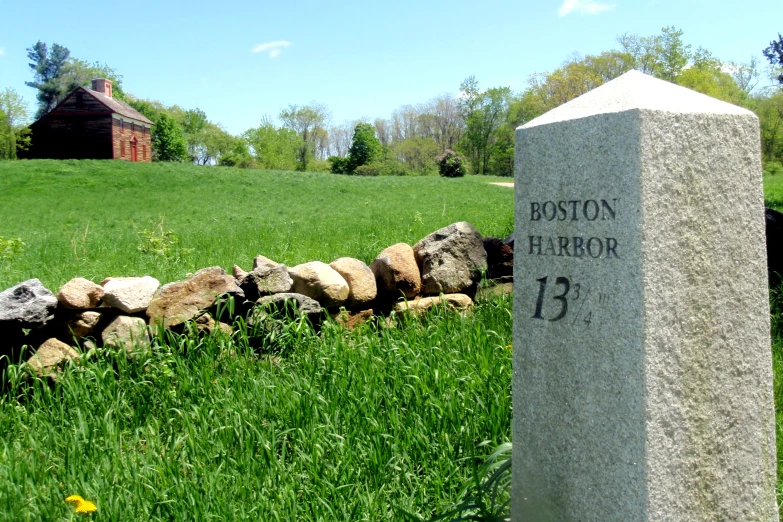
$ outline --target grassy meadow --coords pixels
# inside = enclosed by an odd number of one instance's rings
[[[0,521],[71,520],[73,511],[63,498],[76,493],[98,505],[94,520],[405,520],[408,513],[425,520],[453,505],[485,456],[511,438],[511,299],[502,297],[480,304],[467,316],[441,310],[399,328],[364,327],[349,333],[329,322],[318,336],[305,325],[294,323],[276,339],[275,351],[253,349],[241,321],[232,337],[219,334],[204,338],[166,334],[138,359],[100,349],[89,352],[80,364],[68,367],[56,386],[23,378],[17,366],[10,367],[0,401]],[[360,178],[324,174],[250,171],[169,164],[146,165],[91,161],[0,162],[0,236],[6,240],[5,258],[0,259],[0,288],[36,276],[53,290],[75,275],[99,281],[109,275],[153,275],[166,283],[204,266],[240,264],[248,269],[257,253],[291,265],[349,255],[370,262],[382,248],[399,241],[412,242],[453,221],[468,220],[484,234],[504,235],[512,231],[513,190],[487,184],[492,178]]]
[[[249,269],[258,253],[291,266],[313,260],[328,262],[345,255],[371,262],[383,248],[402,241],[412,244],[437,229],[457,221],[468,220],[484,235],[506,235],[513,229],[513,191],[487,182],[506,179],[475,176],[456,179],[433,177],[353,177],[322,173],[278,172],[224,168],[203,168],[180,164],[132,164],[124,162],[43,160],[37,161],[0,162],[0,238],[17,239],[23,243],[22,251],[0,259],[0,287],[5,288],[34,276],[54,290],[76,275],[100,282],[106,276],[153,275],[163,283],[180,279],[199,268],[218,265],[230,270],[234,263]]]

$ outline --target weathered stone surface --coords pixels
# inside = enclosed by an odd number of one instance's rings
[[[210,307],[217,296],[226,293],[245,297],[242,291],[236,284],[236,280],[219,266],[202,269],[195,273],[187,280],[167,284],[159,288],[155,293],[147,309],[147,314],[150,319],[150,323],[156,325],[162,322],[164,327],[169,327],[180,324],[195,317],[201,311]]]
[[[487,255],[482,242],[482,236],[473,226],[466,222],[458,222],[443,228],[421,239],[413,248],[422,279],[422,294],[457,293],[469,288],[481,278],[481,272],[487,269]]]
[[[313,298],[325,307],[338,307],[347,301],[350,291],[348,284],[340,274],[330,266],[320,261],[313,261],[292,267],[289,271],[293,284],[292,291]]]
[[[246,275],[242,281],[241,286],[246,298],[251,301],[255,301],[261,297],[276,293],[291,292],[293,281],[286,266],[278,263],[276,266],[262,265]]]
[[[248,321],[251,325],[259,320],[262,320],[270,314],[284,315],[285,317],[292,318],[307,317],[314,326],[318,327],[324,318],[325,312],[321,305],[313,299],[307,296],[296,293],[281,293],[263,297],[256,301],[252,314]]]
[[[419,294],[422,285],[420,273],[412,247],[404,243],[398,243],[383,250],[372,263],[370,267],[376,279],[378,295],[386,299],[395,299],[400,297],[413,298]]]
[[[198,331],[207,334],[211,333],[217,329],[229,335],[234,331],[231,326],[223,322],[217,322],[210,314],[203,314],[195,319],[196,326]]]
[[[59,303],[64,308],[83,309],[96,308],[100,303],[104,294],[104,288],[84,278],[74,278],[61,287],[56,296]]]
[[[476,294],[476,301],[488,299],[495,296],[504,295],[509,295],[513,294],[513,282],[506,282],[495,284],[483,288],[479,288]]]
[[[235,264],[232,269],[232,274],[237,281],[237,284],[241,285],[243,281],[248,274],[248,272],[242,269],[242,268]]]
[[[356,308],[373,302],[377,295],[377,287],[375,277],[372,271],[365,263],[357,259],[347,257],[343,257],[331,262],[330,266],[341,275],[348,285],[350,290],[347,303],[349,307]]]
[[[492,279],[509,276],[513,276],[513,260],[514,252],[512,247],[506,244],[498,238],[492,237],[484,237],[482,241],[487,255],[487,278]]]
[[[104,297],[104,304],[122,311],[129,314],[140,312],[146,310],[160,284],[158,280],[150,276],[144,276],[142,277],[114,278],[109,278],[103,281]]]
[[[40,377],[48,376],[55,378],[61,372],[63,365],[70,360],[74,360],[79,358],[79,354],[76,350],[64,343],[56,339],[51,338],[39,346],[34,355],[27,360],[27,365]]]
[[[253,265],[253,270],[263,267],[274,267],[282,265],[262,255],[258,255],[254,258]]]
[[[340,311],[333,314],[332,316],[336,323],[350,330],[352,330],[358,326],[367,322],[374,317],[372,309],[369,309],[356,312],[352,312],[342,308]]]
[[[775,435],[758,118],[750,112],[632,71],[524,125],[516,133],[515,233],[521,244],[515,256],[512,521],[560,521],[777,521]]]
[[[96,311],[80,311],[68,315],[64,317],[62,325],[62,336],[58,335],[58,337],[63,337],[67,339],[81,339],[89,335],[99,323],[103,313]]]
[[[0,293],[0,324],[5,322],[24,328],[35,328],[43,326],[48,321],[53,318],[58,302],[56,297],[50,290],[46,289],[38,279],[30,279]]]
[[[445,305],[456,310],[467,310],[473,307],[473,302],[467,295],[456,293],[458,294],[444,294],[439,296],[425,297],[418,297],[412,300],[399,302],[395,306],[395,311],[399,313],[408,312],[417,316],[435,306]]]
[[[150,341],[148,330],[145,322],[142,318],[127,316],[118,316],[104,329],[101,336],[104,346],[112,346],[116,348],[124,348],[128,353],[132,353],[136,347],[145,347],[149,345]]]

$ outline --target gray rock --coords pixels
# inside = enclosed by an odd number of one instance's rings
[[[262,265],[250,272],[243,278],[240,286],[245,294],[245,298],[251,301],[255,301],[261,297],[277,293],[291,292],[293,282],[285,265],[278,264],[273,266]]]
[[[481,272],[487,269],[487,255],[483,245],[481,234],[468,222],[458,222],[438,230],[419,241],[413,248],[422,277],[422,294],[459,293],[469,288],[481,278]]]
[[[307,296],[296,293],[280,293],[260,298],[255,304],[251,318],[250,324],[266,317],[271,314],[281,315],[290,319],[304,317],[308,318],[314,326],[319,326],[323,319],[325,312],[321,305],[313,299]]]
[[[30,279],[0,293],[0,324],[9,323],[24,328],[36,328],[44,325],[53,318],[58,302],[56,297],[50,290],[46,289],[38,279]]]
[[[281,263],[278,263],[262,255],[259,255],[254,258],[253,265],[253,270],[264,267],[276,267],[281,265]]]

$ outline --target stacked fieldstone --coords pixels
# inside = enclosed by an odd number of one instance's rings
[[[230,334],[231,328],[214,312],[221,298],[233,296],[238,310],[248,317],[248,325],[261,320],[275,310],[293,309],[298,317],[306,317],[317,327],[328,313],[343,326],[353,328],[380,314],[392,311],[417,315],[438,304],[461,310],[471,309],[482,272],[507,284],[512,274],[514,246],[495,238],[484,238],[470,223],[458,222],[432,233],[414,245],[399,243],[384,249],[369,266],[356,258],[342,257],[329,264],[313,260],[290,268],[260,255],[253,260],[253,270],[247,272],[235,264],[232,275],[219,267],[203,268],[184,280],[162,285],[153,277],[110,277],[98,284],[82,278],[70,279],[55,295],[34,278],[0,292],[0,355],[10,355],[23,345],[38,347],[28,363],[39,375],[55,377],[62,364],[80,356],[73,346],[94,347],[96,342],[131,352],[150,343],[151,335],[158,328],[183,328],[189,322],[198,332],[210,332],[217,329]]]

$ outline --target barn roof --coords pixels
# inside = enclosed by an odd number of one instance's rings
[[[85,87],[81,87],[86,91],[115,113],[149,124],[154,124],[154,123],[123,101],[108,97],[101,93]]]

